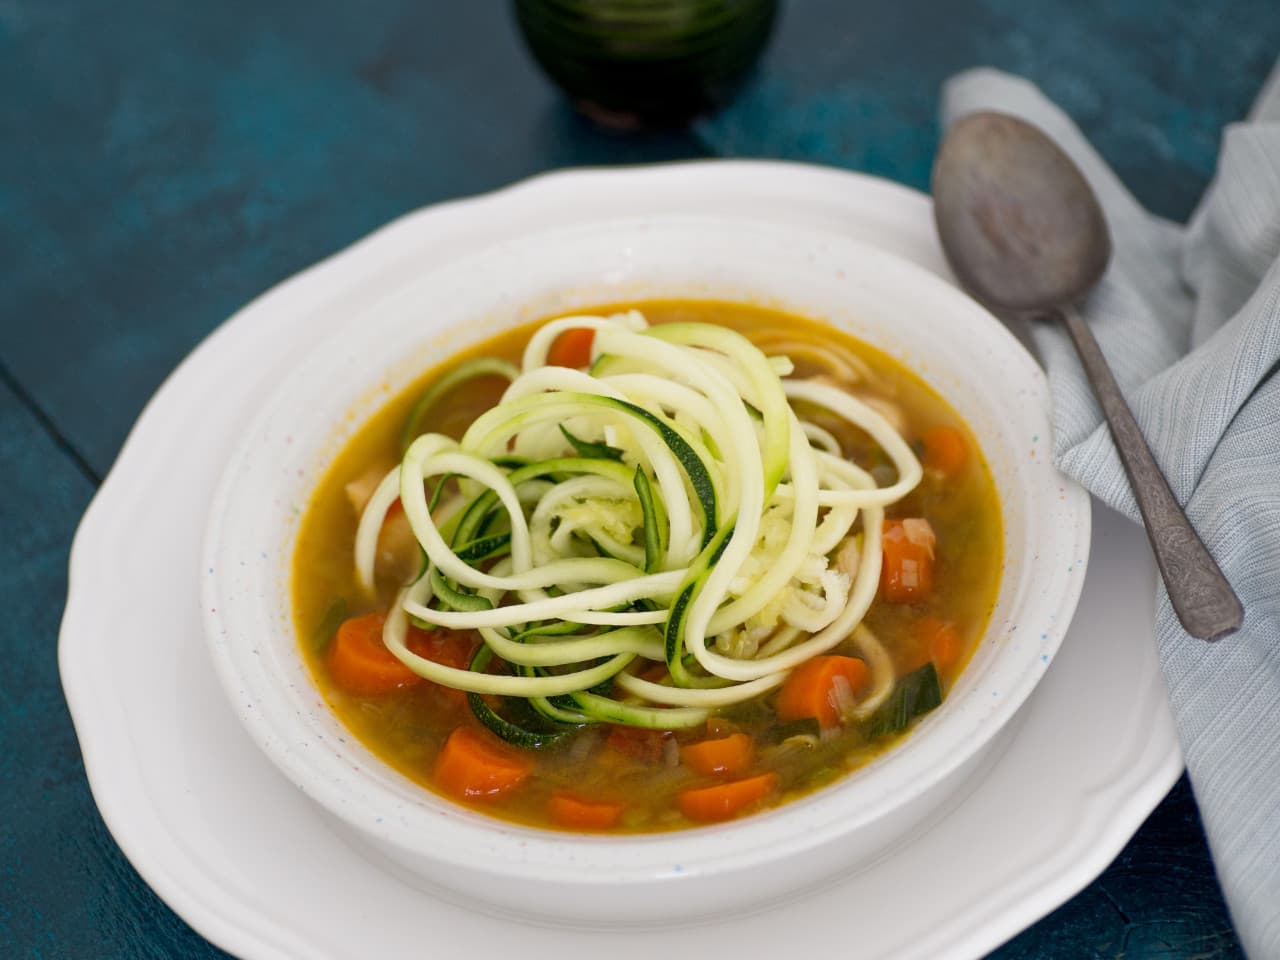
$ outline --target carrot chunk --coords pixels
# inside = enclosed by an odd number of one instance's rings
[[[968,459],[968,444],[962,432],[954,427],[938,426],[926,430],[921,437],[924,449],[923,460],[925,466],[940,471],[949,476],[954,476],[962,470]]]
[[[339,626],[328,653],[329,671],[336,683],[348,692],[364,696],[378,696],[423,685],[435,688],[441,697],[458,705],[465,704],[466,695],[463,691],[426,681],[396,657],[385,645],[382,638],[386,616],[380,612],[349,618]],[[446,666],[463,669],[469,665],[477,642],[473,632],[440,629],[427,631],[410,626],[405,643],[411,653]]]
[[[605,744],[614,751],[637,760],[654,763],[662,759],[666,748],[666,742],[673,736],[671,731],[639,728],[622,725],[616,725],[611,728]]]
[[[406,644],[412,652],[424,658],[452,668],[465,669],[469,666],[477,645],[477,638],[473,632],[442,629],[426,631],[411,626]],[[432,683],[437,697],[458,707],[465,705],[467,698],[466,692],[446,685]]]
[[[604,830],[616,826],[624,811],[624,804],[610,801],[588,801],[567,793],[557,792],[552,794],[547,804],[547,811],[552,820],[559,825],[568,828],[586,830]]]
[[[567,330],[558,336],[548,351],[547,365],[575,368],[587,367],[590,363],[595,330],[582,328]]]
[[[777,789],[778,775],[770,772],[745,779],[704,787],[687,789],[679,793],[678,802],[681,811],[688,819],[708,822],[726,820],[738,815],[759,802]]]
[[[440,628],[429,630],[425,630],[411,626],[406,644],[416,654],[445,666],[460,669],[466,669],[470,663],[477,645],[476,636],[472,632]]]
[[[749,771],[754,760],[754,745],[751,737],[744,733],[735,733],[721,738],[704,740],[680,748],[681,763],[700,774],[730,777],[743,775]]]
[[[812,658],[794,669],[783,684],[776,701],[775,712],[778,720],[783,723],[814,717],[822,728],[837,726],[842,718],[836,688],[836,677],[842,677],[848,682],[851,693],[861,692],[868,678],[868,669],[862,660],[846,656],[826,655]]]
[[[532,762],[475,729],[460,726],[451,733],[435,763],[434,778],[436,785],[449,794],[466,799],[495,799],[513,790],[528,777],[533,768]]]
[[[916,517],[906,520],[886,520],[882,537],[883,557],[880,586],[883,597],[890,602],[904,603],[924,600],[932,593],[934,581],[934,535],[929,522]]]
[[[421,683],[422,679],[399,660],[385,645],[382,638],[385,615],[378,613],[371,613],[348,619],[339,626],[328,652],[328,663],[330,674],[340,687],[352,693],[368,696],[385,694]]]

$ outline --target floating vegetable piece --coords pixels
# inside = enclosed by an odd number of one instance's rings
[[[888,736],[902,732],[917,718],[934,709],[942,703],[942,693],[935,665],[930,662],[900,679],[892,693],[872,717],[867,726],[868,735],[872,737]]]
[[[684,790],[679,794],[678,803],[681,811],[688,819],[706,822],[726,820],[745,812],[762,801],[777,789],[778,778],[775,773],[769,772],[749,778],[711,786]]]
[[[475,800],[493,800],[516,789],[533,771],[533,763],[519,753],[488,739],[486,734],[467,727],[460,727],[451,733],[434,765],[434,780],[440,788],[457,797]]]

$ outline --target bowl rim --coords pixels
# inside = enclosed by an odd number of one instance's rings
[[[830,807],[854,779],[851,775],[820,791],[741,820],[667,833],[605,836],[552,831],[518,825],[473,812],[406,780],[432,806],[447,806],[453,816],[417,818],[429,830],[405,830],[395,818],[350,806],[352,778],[370,784],[364,773],[318,776],[314,752],[309,756],[280,741],[266,712],[242,707],[244,657],[234,644],[223,642],[228,597],[216,576],[202,577],[203,616],[206,636],[218,677],[237,715],[256,743],[292,782],[340,819],[395,847],[456,866],[475,866],[479,852],[494,848],[484,863],[486,871],[519,879],[549,879],[610,884],[650,878],[675,866],[714,873],[762,861],[764,845],[777,853],[781,839],[765,845],[753,837],[767,830],[779,835],[793,850],[808,849],[875,820],[928,791],[976,754],[1012,717],[1044,673],[1067,627],[1082,586],[1090,532],[1088,495],[1042,461],[1035,469],[1049,471],[1060,495],[1059,521],[1047,529],[1070,540],[1079,569],[1054,579],[1054,603],[1041,614],[1056,625],[1026,664],[1019,683],[1007,691],[979,725],[987,734],[967,740],[928,769],[928,776],[911,779],[893,801],[861,810],[855,822],[828,814],[813,822],[814,801]],[[983,308],[940,277],[893,254],[822,229],[715,216],[667,215],[656,217],[627,217],[538,232],[496,244],[422,274],[411,284],[414,289],[473,274],[505,259],[558,245],[666,231],[719,231],[722,236],[766,237],[777,243],[830,245],[887,278],[901,279],[914,296],[940,298],[997,351],[1039,402],[1023,406],[1038,413],[1048,437],[1047,386],[1043,372],[1014,336]],[[297,383],[304,381],[320,357],[335,350],[321,342],[279,384],[244,434],[218,482],[204,536],[201,567],[220,569],[226,548],[224,521],[241,484],[242,467],[250,461],[264,431]],[[918,732],[886,755],[901,758],[923,739]],[[406,291],[393,291],[375,310]],[[608,850],[607,864],[595,859],[600,850]],[[680,853],[674,862],[667,853],[678,845]],[[290,617],[290,644],[297,650]]]

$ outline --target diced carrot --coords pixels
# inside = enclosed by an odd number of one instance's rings
[[[406,644],[413,652],[424,658],[446,666],[465,670],[470,664],[478,642],[474,632],[441,629],[427,631],[411,626]],[[465,706],[467,698],[467,692],[441,684],[432,684],[439,698],[457,707]]]
[[[611,749],[631,758],[651,763],[661,760],[666,749],[665,744],[673,735],[669,730],[654,730],[620,725],[612,726],[605,744]]]
[[[383,695],[427,683],[395,656],[385,645],[382,638],[386,615],[370,613],[348,619],[339,626],[328,653],[328,664],[331,676],[346,691],[365,696]],[[416,655],[447,666],[465,669],[469,664],[477,641],[470,632],[443,630],[426,631],[410,626],[406,639],[406,647]],[[442,695],[459,703],[465,702],[465,692],[432,683]]]
[[[952,666],[959,660],[962,650],[961,637],[954,623],[934,617],[927,617],[920,622],[918,629],[930,658],[937,668],[944,669]]]
[[[442,665],[465,670],[470,663],[478,643],[477,636],[473,632],[440,628],[425,630],[411,626],[406,644],[418,655]]]
[[[924,448],[923,462],[926,467],[938,470],[949,476],[954,476],[962,470],[968,459],[968,444],[962,432],[954,427],[938,426],[926,430],[921,437]]]
[[[547,811],[552,820],[559,825],[568,828],[586,830],[602,830],[611,828],[617,824],[625,809],[624,804],[618,802],[585,800],[568,793],[557,792],[552,794],[547,804]]]
[[[815,718],[823,729],[840,724],[841,717],[835,687],[837,677],[845,677],[853,694],[859,693],[865,685],[869,674],[866,665],[861,659],[836,655],[826,655],[812,658],[794,669],[783,684],[776,701],[775,712],[778,720],[785,723],[807,718]]]
[[[680,748],[681,763],[700,774],[732,777],[741,776],[749,771],[754,760],[754,745],[751,737],[744,733],[735,733],[721,738],[704,740]]]
[[[339,686],[352,693],[369,696],[385,694],[421,683],[422,679],[399,660],[385,645],[382,638],[385,615],[378,613],[371,613],[348,619],[339,626],[328,651],[328,663],[330,674]]]
[[[934,547],[932,531],[927,522],[914,518],[908,521],[896,520],[885,521],[882,537],[883,558],[880,583],[881,593],[887,601],[900,603],[924,600],[932,593],[934,580]],[[914,539],[908,536],[908,524],[921,523],[928,529],[928,536],[917,535]]]
[[[551,366],[578,368],[586,367],[590,364],[595,330],[583,328],[574,328],[566,331],[559,335],[548,351],[547,364]]]
[[[533,768],[532,762],[479,730],[468,727],[459,727],[451,733],[435,763],[434,778],[436,785],[449,794],[466,799],[495,799],[515,789],[529,776]]]
[[[769,772],[749,778],[705,787],[687,789],[679,793],[678,802],[681,811],[688,819],[706,822],[720,821],[734,817],[761,801],[777,788],[778,778],[776,773]]]

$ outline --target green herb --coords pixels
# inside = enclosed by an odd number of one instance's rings
[[[939,681],[934,664],[930,662],[902,678],[888,698],[870,719],[867,730],[868,736],[874,738],[897,734],[903,731],[917,718],[939,706],[943,700]]]

